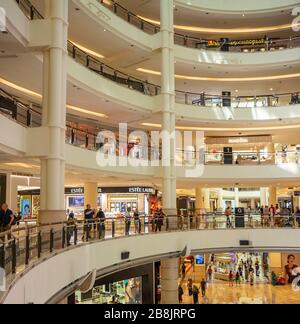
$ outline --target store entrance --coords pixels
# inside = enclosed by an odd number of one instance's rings
[[[181,274],[181,278],[179,284],[183,289],[183,304],[190,304],[197,303],[204,304],[283,304],[287,303],[300,304],[299,284],[300,280],[300,254],[291,253],[247,252],[231,252],[226,253],[204,254],[182,258],[179,270]]]

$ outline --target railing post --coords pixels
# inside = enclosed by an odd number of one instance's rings
[[[66,239],[66,228],[67,227],[63,226],[62,231],[62,249],[66,248],[65,247]]]
[[[86,241],[89,242],[90,234],[90,223],[88,222],[87,221],[85,226],[86,230]]]
[[[112,238],[116,237],[115,236],[115,220],[112,219]]]
[[[37,249],[38,247],[38,258],[41,258],[42,246],[42,236],[40,231],[38,234],[38,241],[37,245],[38,243]]]
[[[52,228],[51,227],[50,234],[50,253],[54,252],[53,251],[54,243],[54,232]]]
[[[188,93],[185,93],[185,104],[188,105]]]
[[[89,68],[90,63],[90,59],[88,54],[86,58],[86,67]]]
[[[3,242],[0,247],[0,266],[1,268],[5,269],[5,245]]]
[[[76,59],[76,48],[73,44],[72,51],[72,55],[73,59]]]
[[[34,18],[34,8],[32,5],[30,8],[30,19],[33,20]]]
[[[12,256],[12,274],[15,274],[16,272],[17,256],[16,242],[15,237],[11,243],[12,252],[11,250]]]
[[[27,110],[26,123],[27,127],[31,127],[32,121],[32,115],[30,110],[29,109]]]
[[[78,229],[76,225],[75,224],[74,233],[74,245],[76,246],[77,245],[78,235]]]
[[[29,264],[30,252],[30,238],[29,233],[28,231],[26,236],[25,251],[25,265],[28,265]]]

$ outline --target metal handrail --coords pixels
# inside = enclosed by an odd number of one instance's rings
[[[279,100],[281,97],[285,104],[300,104],[299,93],[291,93],[273,94],[249,96],[228,96],[214,95],[203,93],[196,93],[178,90],[176,90],[176,101],[183,104],[207,107],[228,107],[229,106],[238,107],[244,104],[252,103],[254,107],[261,106],[268,107],[270,106],[275,107],[280,105]],[[70,41],[68,41],[68,52],[70,56],[74,58],[77,62],[82,64],[94,72],[120,84],[127,86],[128,88],[136,90],[146,95],[156,96],[160,94],[161,89],[160,85],[156,85],[129,75],[105,64],[89,54],[85,52]],[[19,5],[24,2],[28,5],[28,11],[31,8],[29,0],[16,0]],[[35,13],[37,12],[36,18],[41,18],[42,16],[36,9],[32,9]],[[119,5],[114,4],[118,8],[124,8]],[[299,98],[292,98],[293,95],[297,95]],[[300,38],[298,35],[296,39]]]
[[[182,216],[174,215],[157,214],[151,217],[147,216],[131,217],[129,219],[125,217],[119,218],[96,219],[85,221],[78,221],[69,219],[68,221],[27,227],[22,227],[0,234],[0,267],[4,269],[7,277],[7,284],[10,284],[17,274],[23,272],[29,267],[42,259],[48,258],[60,252],[67,251],[70,247],[88,243],[92,241],[99,242],[116,238],[127,237],[134,237],[137,235],[144,235],[183,231],[226,230],[231,231],[238,229],[245,229],[254,230],[256,229],[275,230],[288,228],[289,229],[299,230],[300,219],[300,215],[292,215],[247,214],[244,216],[227,216],[223,214],[214,214],[206,215],[202,213],[197,213],[194,215],[184,215]]]

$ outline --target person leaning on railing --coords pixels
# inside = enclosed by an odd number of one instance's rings
[[[0,232],[5,232],[10,230],[14,222],[14,218],[15,218],[13,213],[12,210],[9,209],[7,204],[5,203],[3,203],[1,207],[0,216]]]
[[[293,93],[291,96],[291,100],[290,104],[293,105],[300,104],[299,93]]]

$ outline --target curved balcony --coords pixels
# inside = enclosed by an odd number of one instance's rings
[[[270,107],[285,106],[289,104],[299,104],[300,102],[296,93],[293,99],[293,93],[273,94],[252,96],[241,96],[223,97],[219,95],[214,95],[202,93],[194,93],[177,90],[176,93],[176,101],[183,104],[207,107],[222,107],[224,102],[230,101],[232,108],[243,108]],[[108,66],[72,43],[68,41],[68,49],[69,55],[79,63],[100,75],[108,79],[126,87],[140,92],[147,95],[155,96],[160,94],[160,86],[148,82],[134,77]],[[27,7],[24,5],[23,8],[29,18],[41,19],[41,15],[32,7]],[[19,5],[28,3],[27,1],[19,0]],[[231,63],[237,63],[235,59]],[[116,4],[116,8],[120,6]],[[115,9],[118,13],[119,9]],[[244,64],[245,62],[238,62]]]
[[[71,223],[49,224],[44,226],[26,225],[21,225],[12,231],[1,234],[0,239],[0,266],[5,269],[7,291],[1,297],[1,303],[48,303],[59,292],[71,285],[76,288],[76,283],[88,273],[96,269],[98,275],[119,269],[128,268],[134,264],[141,264],[171,256],[178,257],[187,246],[187,254],[193,255],[197,253],[213,253],[230,250],[243,251],[261,251],[268,252],[298,251],[300,245],[297,218],[292,216],[276,216],[269,222],[262,221],[264,228],[262,228],[260,216],[256,215],[247,215],[245,219],[235,217],[236,229],[234,223],[228,223],[224,215],[201,216],[191,217],[168,216],[163,221],[142,216],[138,219],[107,219],[101,222],[96,220],[92,223],[75,222]],[[121,251],[129,251],[129,258],[125,263],[121,261]],[[240,241],[249,241],[249,246],[241,246]],[[61,270],[57,277],[57,268]],[[47,281],[43,280],[47,274]]]
[[[238,12],[246,13],[250,13],[269,12],[287,9],[298,6],[299,2],[295,0],[266,0],[262,1],[258,0],[253,0],[250,2],[246,2],[244,3],[233,0],[225,1],[227,2],[222,1],[198,0],[188,0],[190,1],[182,0],[175,0],[176,4],[183,7],[193,9],[204,11],[209,11],[227,13],[240,13]]]
[[[175,33],[175,37],[174,40],[176,45],[199,49],[212,50],[220,50],[234,52],[241,52],[245,53],[254,52],[263,52],[287,49],[298,47],[300,46],[300,36],[292,36],[288,38],[274,38],[270,37],[256,39],[240,40],[232,40],[226,39],[216,40],[194,37],[179,33]],[[125,8],[113,0],[108,2],[104,0],[96,0],[110,10],[119,17],[141,30],[149,34],[157,34],[160,30],[160,26],[138,16]],[[219,2],[217,6],[221,6]]]

